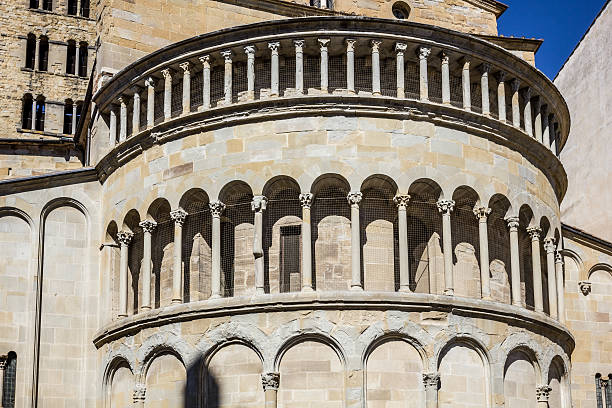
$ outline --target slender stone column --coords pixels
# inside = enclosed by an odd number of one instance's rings
[[[540,237],[541,229],[538,227],[530,227],[526,229],[531,238],[532,260],[533,289],[535,312],[543,312],[543,299],[542,282],[541,271],[540,248]]]
[[[490,281],[489,262],[488,237],[487,219],[492,209],[485,207],[480,207],[475,209],[474,208],[474,213],[478,219],[479,223],[479,240],[480,260],[481,282],[481,294],[483,299],[490,299],[491,297]]]
[[[133,393],[133,402],[135,407],[138,408],[144,408],[146,392],[146,386],[143,384],[136,384]]]
[[[358,40],[352,39],[346,39],[347,48],[346,52],[347,64],[347,92],[354,94],[355,92],[355,84],[354,65],[355,45]]]
[[[498,107],[498,116],[500,121],[506,122],[507,118],[506,111],[505,79],[506,75],[504,71],[500,71],[497,75],[498,85],[497,89]]]
[[[273,43],[268,43],[268,47],[271,51],[271,96],[280,96],[279,85],[279,54],[280,42],[271,42]]]
[[[330,39],[317,39],[320,46],[320,64],[321,86],[321,92],[328,93],[328,46],[330,42]]]
[[[164,120],[166,121],[171,118],[172,104],[171,105],[172,99],[172,73],[169,69],[165,69],[161,71],[164,78],[164,110],[163,108],[164,114]]]
[[[549,116],[547,110],[547,105],[543,105],[542,107],[541,105],[542,128],[542,142],[545,146],[549,147],[550,145],[550,141]]]
[[[399,291],[404,292],[410,292],[409,260],[408,239],[407,235],[408,233],[407,220],[407,209],[410,198],[410,195],[406,194],[398,194],[393,199],[398,208],[399,259],[400,279],[400,284]]]
[[[140,109],[141,107],[140,90],[138,87],[134,87],[133,101],[132,122],[132,135],[135,135],[140,132]]]
[[[424,373],[423,378],[426,400],[425,408],[438,408],[438,392],[440,385],[440,377],[439,373]]]
[[[254,196],[251,205],[252,211],[254,211],[254,232],[253,253],[255,260],[255,279],[256,293],[261,294],[265,293],[264,288],[264,257],[262,240],[263,242],[263,212],[266,208],[268,199],[264,196],[260,195],[258,196]]]
[[[428,80],[428,68],[427,59],[431,52],[431,48],[421,46],[418,48],[419,66],[420,99],[422,101],[429,101]]]
[[[512,98],[512,125],[518,128],[520,127],[520,111],[519,98],[520,80],[516,79],[511,80]]]
[[[117,239],[120,244],[120,265],[119,288],[119,317],[127,317],[128,278],[128,267],[129,245],[133,237],[133,233],[125,230],[117,232]]]
[[[548,408],[549,406],[549,401],[550,393],[552,390],[551,386],[544,385],[536,388],[537,406],[539,408]]]
[[[277,396],[280,380],[280,373],[263,373],[261,377],[265,398],[265,408],[277,408]]]
[[[182,114],[184,115],[190,113],[191,107],[191,85],[190,62],[184,62],[179,65],[183,71],[182,86]]]
[[[154,115],[155,93],[155,82],[154,78],[150,77],[145,81],[145,85],[147,89],[147,128],[152,128],[154,125]]]
[[[76,103],[73,103],[72,110],[72,122],[71,133],[73,136],[76,132],[77,122],[77,107]]]
[[[304,39],[294,40],[295,52],[295,69],[296,67],[295,76],[295,85],[296,91],[300,94],[304,94],[304,73],[303,62],[304,60],[303,55]]]
[[[0,408],[3,408],[2,395],[3,397],[3,388],[4,378],[6,366],[8,360],[8,356],[4,355],[0,357]]]
[[[463,108],[468,111],[471,110],[471,90],[470,67],[470,61],[464,58],[463,60],[462,77],[463,104]]]
[[[395,43],[396,59],[396,72],[397,94],[397,98],[405,98],[405,79],[404,58],[404,54],[407,48],[407,44],[403,43]]]
[[[232,100],[232,55],[233,55],[231,50],[227,50],[220,53],[224,58],[224,104],[227,105],[231,104]]]
[[[170,212],[170,216],[174,223],[174,249],[172,283],[172,303],[175,304],[182,303],[182,288],[183,284],[182,273],[182,227],[188,214],[183,209],[179,208]]]
[[[210,56],[206,55],[199,58],[199,59],[203,66],[203,72],[202,70],[203,79],[203,104],[201,108],[203,110],[211,108],[211,75]]]
[[[255,57],[256,47],[253,45],[243,47],[247,56],[247,100],[254,100],[255,96]]]
[[[117,118],[115,108],[116,107],[112,105],[110,106],[109,119],[109,137],[111,146],[115,145],[117,142]]]
[[[151,276],[152,272],[151,268],[152,262],[152,233],[158,224],[154,221],[150,220],[145,220],[139,223],[139,225],[143,230],[143,248],[142,273],[142,287],[141,310],[147,310],[151,309]]]
[[[442,213],[443,241],[444,263],[444,273],[445,289],[444,294],[454,296],[453,267],[452,254],[451,219],[451,214],[455,205],[455,201],[451,200],[441,200],[437,202],[438,210]]]
[[[542,98],[538,96],[535,101],[534,108],[535,115],[534,122],[534,130],[535,138],[541,143],[543,142],[542,135],[542,103],[541,105]]]
[[[212,215],[212,250],[211,261],[212,265],[211,284],[211,298],[218,298],[222,297],[221,272],[221,215],[226,208],[225,204],[219,201],[215,201],[208,204]]]
[[[449,58],[448,54],[443,51],[440,53],[441,65],[442,89],[442,102],[445,104],[451,104],[450,83]]]
[[[511,280],[512,296],[512,304],[516,306],[522,306],[521,293],[519,247],[518,237],[519,217],[510,217],[506,219],[507,225],[509,229],[510,241]]]
[[[119,125],[120,129],[119,136],[119,141],[122,142],[126,140],[127,136],[127,107],[125,97],[122,96],[117,99],[120,105],[120,112]],[[74,122],[74,117],[73,120]]]
[[[37,105],[37,101],[36,96],[33,96],[32,107],[32,117],[31,130],[35,130],[36,129]]]
[[[311,221],[310,210],[315,196],[311,193],[301,193],[299,197],[302,208],[302,226],[301,230],[302,238],[302,292],[308,292],[313,291],[312,282],[312,264]]]
[[[549,149],[554,153],[552,154],[556,154],[556,143],[555,139],[556,133],[555,127],[554,114],[551,113],[549,116],[548,123],[548,129],[549,127],[548,136],[548,143]]]
[[[372,74],[372,91],[373,95],[381,95],[380,67],[380,58],[379,47],[382,42],[378,40],[372,40],[371,42]]]
[[[351,261],[352,259],[351,267],[352,275],[351,290],[364,290],[361,281],[361,261],[360,222],[360,210],[359,205],[362,199],[362,193],[358,191],[356,192],[350,192],[347,197],[351,210]]]
[[[33,71],[38,71],[39,69],[39,59],[40,43],[40,39],[36,37],[34,52],[35,59],[34,64]],[[79,76],[78,75],[78,52],[79,48],[77,45],[76,50],[77,54],[75,60],[75,75]]]
[[[565,317],[564,294],[563,258],[561,254],[558,250],[555,255],[555,268],[557,297],[558,317],[560,323],[565,323]]]
[[[490,64],[486,63],[482,63],[480,67],[481,75],[481,86],[482,108],[482,113],[485,115],[490,116],[489,86],[489,78]]]
[[[528,135],[533,136],[533,125],[532,121],[531,102],[531,88],[527,87],[525,90],[523,95],[525,103],[524,110],[524,122],[525,130]]]
[[[555,238],[549,237],[544,239],[544,248],[546,253],[547,263],[547,282],[549,306],[550,317],[556,320],[558,316],[557,303],[557,292],[555,272],[555,252],[556,248],[555,243]]]

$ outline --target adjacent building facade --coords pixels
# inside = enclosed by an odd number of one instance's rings
[[[7,407],[413,407],[588,407],[612,403],[607,338],[612,280],[609,242],[562,223],[561,208],[570,179],[560,158],[570,142],[570,110],[558,88],[533,66],[540,41],[497,36],[496,20],[507,7],[493,0],[375,1],[326,0],[287,2],[281,0],[115,1],[57,4],[12,4],[4,17],[10,31],[2,45],[2,145],[0,193],[0,362],[2,406]]]

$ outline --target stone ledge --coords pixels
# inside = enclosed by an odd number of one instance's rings
[[[485,300],[461,297],[415,293],[385,292],[354,292],[350,291],[316,292],[306,293],[297,292],[293,293],[270,294],[213,299],[168,306],[125,318],[107,325],[94,335],[93,342],[97,349],[116,339],[130,335],[146,328],[163,326],[185,321],[231,315],[283,312],[309,309],[326,310],[389,310],[427,312],[442,312],[458,314],[463,316],[503,321],[525,328],[534,332],[548,332],[546,336],[562,344],[568,344],[570,349],[574,348],[575,340],[569,330],[556,321],[546,315],[530,311],[524,308]]]

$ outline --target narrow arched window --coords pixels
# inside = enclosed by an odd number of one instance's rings
[[[45,36],[41,36],[39,42],[39,64],[38,69],[41,71],[47,71],[48,67],[48,59],[49,47],[48,38]]]
[[[90,4],[89,0],[81,0],[81,4],[80,13],[82,17],[84,17],[89,18],[90,12]]]
[[[79,60],[78,75],[84,77],[88,76],[87,75],[87,71],[88,53],[88,47],[87,43],[83,42],[81,42],[79,48]]]
[[[30,33],[27,37],[26,49],[25,68],[35,69],[35,63],[36,43],[36,39],[35,35]]]
[[[32,95],[28,93],[29,94],[25,94],[22,100],[22,114],[21,129],[32,129],[32,121],[33,103],[33,99]]]
[[[73,120],[74,120],[73,115],[73,103],[71,99],[66,99],[64,106],[63,134],[72,134]]]
[[[80,120],[82,110],[82,106],[83,106],[82,102],[77,102],[76,109],[76,117],[73,119],[77,122],[75,122],[75,127],[79,125],[78,124]]]
[[[73,40],[69,40],[67,45],[66,66],[66,74],[75,74],[76,64],[76,42]]]
[[[12,351],[8,353],[6,364],[5,367],[1,399],[2,403],[2,407],[7,408],[15,408],[16,380],[16,372],[17,356],[15,352]]]
[[[52,11],[52,0],[43,0],[43,10],[50,11]]]
[[[77,0],[68,0],[67,9],[67,14],[70,15],[76,15],[77,13],[78,6],[77,4]]]
[[[30,0],[30,8],[33,9],[38,9],[39,7],[39,1],[37,0]]]
[[[35,130],[40,131],[44,131],[45,115],[46,108],[45,107],[45,100],[44,96],[38,96],[36,100],[35,124]]]

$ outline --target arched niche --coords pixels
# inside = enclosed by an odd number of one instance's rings
[[[145,380],[146,387],[145,402],[145,408],[180,407],[185,406],[186,397],[187,393],[186,388],[186,371],[182,362],[173,354],[168,352],[157,354],[151,362],[146,373]]]
[[[445,347],[440,354],[438,368],[440,375],[440,388],[438,394],[438,404],[439,408],[474,407],[489,407],[490,392],[489,367],[485,355],[469,341],[454,341]]]
[[[109,380],[109,398],[110,408],[133,408],[134,376],[127,363],[124,362],[117,365],[113,371]]]
[[[526,350],[518,349],[511,352],[508,356],[504,366],[504,392],[505,406],[509,408],[536,408],[536,398],[537,376],[533,353]]]

